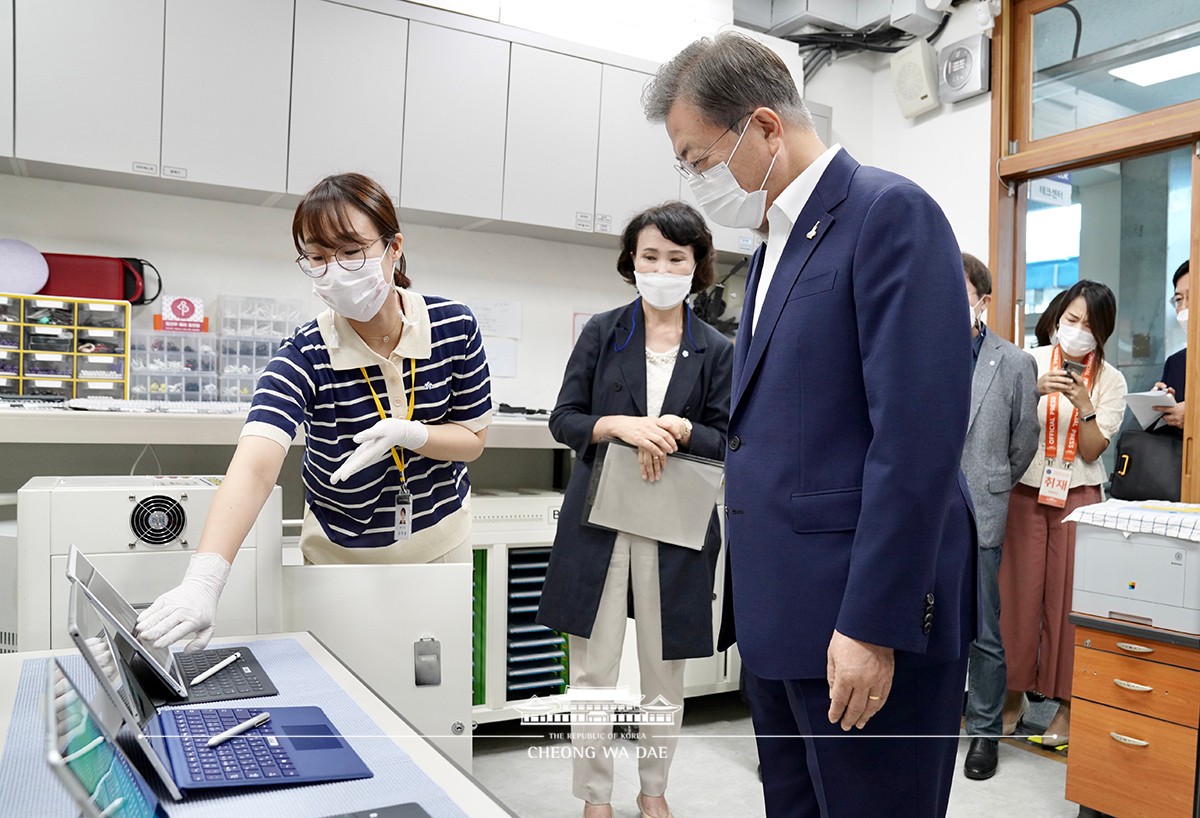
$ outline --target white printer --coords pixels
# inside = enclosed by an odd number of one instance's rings
[[[1081,508],[1066,519],[1077,521],[1072,611],[1193,634],[1200,634],[1200,543],[1192,538],[1200,538],[1200,507],[1158,502],[1132,503],[1113,500]]]

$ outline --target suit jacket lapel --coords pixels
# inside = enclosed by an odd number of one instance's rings
[[[690,331],[691,322],[700,320],[694,318],[689,307],[685,303],[684,310],[684,331],[679,350],[665,395],[662,407],[661,414],[673,414],[685,417],[693,407],[688,403],[694,391],[703,367],[705,348],[693,342]]]
[[[638,299],[618,318],[614,340],[617,357],[626,387],[638,413],[642,415],[647,414],[644,316]]]
[[[972,383],[972,393],[968,430],[972,426],[982,404],[985,395],[998,369],[996,362],[1000,359],[999,345],[990,332],[985,338],[975,365]]]
[[[755,294],[764,299],[758,321],[752,324],[750,342],[741,376],[735,382],[730,411],[736,410],[752,378],[782,312],[787,295],[803,272],[805,265],[833,225],[834,219],[831,212],[846,196],[851,178],[859,166],[843,149],[834,156],[796,220],[766,293]],[[743,311],[743,323],[752,313],[753,305],[748,298]]]

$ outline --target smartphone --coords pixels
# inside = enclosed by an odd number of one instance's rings
[[[1085,365],[1069,360],[1064,360],[1063,367],[1069,374],[1072,374],[1082,379],[1084,373],[1086,368]]]

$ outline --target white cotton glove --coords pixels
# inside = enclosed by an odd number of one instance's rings
[[[185,576],[180,585],[158,597],[153,604],[138,616],[136,631],[138,638],[158,648],[166,647],[188,635],[196,635],[184,650],[191,652],[203,650],[213,634],[218,601],[232,566],[220,555],[212,552],[192,554]]]
[[[395,418],[386,418],[377,422],[370,428],[356,434],[352,440],[359,446],[331,476],[331,484],[335,485],[368,466],[387,456],[391,448],[403,448],[411,451],[424,446],[428,439],[428,429],[421,422]]]

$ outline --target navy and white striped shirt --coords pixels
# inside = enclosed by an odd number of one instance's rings
[[[457,301],[402,290],[406,328],[389,360],[370,350],[344,319],[329,311],[298,329],[294,337],[284,342],[259,379],[243,434],[269,437],[287,448],[302,423],[307,441],[302,470],[308,507],[331,542],[346,548],[375,548],[394,544],[395,500],[401,482],[398,468],[390,455],[332,487],[330,477],[356,447],[352,437],[381,420],[360,366],[365,368],[388,416],[405,417],[413,384],[411,358],[416,360],[414,419],[427,424],[457,423],[476,433],[490,423],[492,409],[489,374],[478,324],[470,309]],[[414,540],[463,509],[470,487],[464,463],[436,460],[405,450],[405,477],[413,501],[412,528]]]

